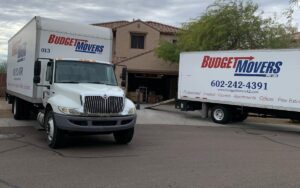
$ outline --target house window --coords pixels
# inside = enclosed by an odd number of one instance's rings
[[[144,49],[145,39],[145,34],[137,33],[131,33],[131,48],[136,49]]]

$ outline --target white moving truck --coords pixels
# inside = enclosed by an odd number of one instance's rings
[[[60,146],[64,143],[64,134],[75,131],[93,133],[113,133],[116,142],[122,144],[127,144],[132,140],[134,132],[134,126],[136,122],[136,111],[135,106],[130,100],[125,97],[125,93],[118,85],[114,71],[114,67],[111,63],[112,57],[112,33],[111,29],[65,22],[39,17],[35,17],[9,40],[8,49],[7,88],[7,99],[12,104],[12,110],[15,119],[27,119],[34,111],[42,126],[46,129],[48,143],[50,147],[56,148]],[[126,79],[126,68],[124,68],[122,74],[122,79]]]
[[[300,78],[300,63],[298,62],[300,58],[300,49],[286,49],[284,50],[252,50],[230,51],[216,51],[196,52],[182,53],[180,56],[179,79],[178,101],[176,107],[185,111],[192,110],[203,109],[205,114],[210,111],[212,120],[217,123],[225,124],[231,121],[242,121],[247,118],[248,113],[254,113],[263,116],[267,116],[283,118],[300,119],[300,85],[296,83]]]

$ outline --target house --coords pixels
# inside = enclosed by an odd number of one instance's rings
[[[174,43],[176,42],[176,34],[179,30],[179,28],[152,21],[135,20],[131,22],[127,21],[120,21],[103,23],[91,24],[93,25],[111,28],[113,31],[113,63],[118,66],[127,66],[128,71],[126,89],[128,97],[136,101],[137,99],[137,90],[140,90],[142,94],[140,99],[144,102],[149,102],[151,103],[176,97],[177,93],[178,71],[178,64],[171,64],[170,62],[166,62],[158,58],[155,54],[155,48],[159,45],[160,41],[168,41]],[[120,83],[119,76],[121,72],[121,68],[116,68],[117,77]]]

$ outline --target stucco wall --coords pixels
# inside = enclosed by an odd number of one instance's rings
[[[176,40],[176,36],[174,35],[161,34],[160,36],[160,40],[163,41],[167,41],[172,43],[174,39],[175,40]]]
[[[154,50],[159,44],[160,41],[165,40],[171,42],[176,39],[176,35],[170,35],[161,33],[157,30],[140,21],[137,21],[130,24],[120,27],[116,29],[116,33],[114,45],[114,63],[117,63],[119,65],[124,65],[128,68],[128,72],[143,73],[157,74],[161,74],[178,75],[178,64],[173,64],[164,61],[156,56]],[[142,33],[146,34],[145,39],[145,49],[131,49],[131,33]],[[115,71],[119,84],[121,83],[120,76],[122,70],[122,66],[117,66]]]
[[[147,51],[154,49],[158,44],[160,39],[160,33],[156,30],[140,21],[137,21],[125,26],[118,28],[116,32],[116,46],[115,55],[118,61],[119,61],[128,57],[131,57],[144,52]],[[141,33],[145,34],[145,48],[143,49],[132,49],[131,46],[131,33]]]

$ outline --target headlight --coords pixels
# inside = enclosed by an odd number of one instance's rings
[[[134,106],[132,109],[131,107],[128,111],[128,114],[132,115],[136,114],[136,108]]]
[[[58,106],[59,111],[60,111],[65,114],[78,115],[80,115],[80,112],[75,108],[71,108]]]

